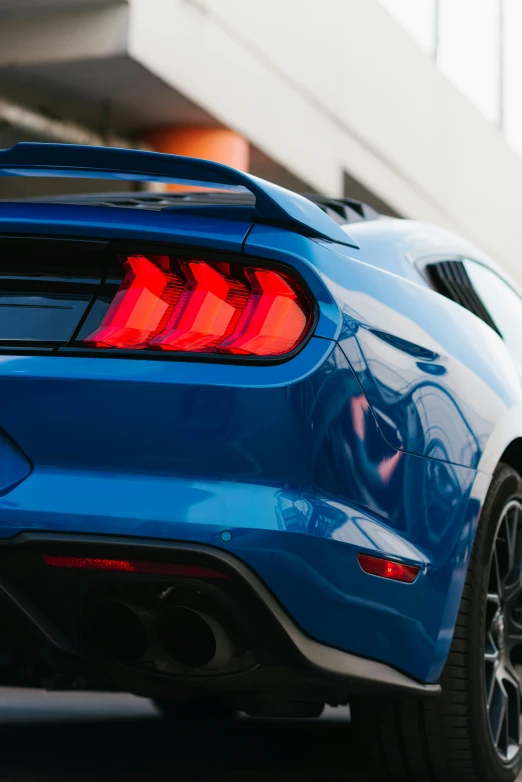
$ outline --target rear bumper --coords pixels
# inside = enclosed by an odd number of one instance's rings
[[[160,541],[163,546],[178,541],[212,547],[235,557],[256,573],[306,635],[320,643],[387,664],[422,682],[436,682],[451,640],[453,627],[447,619],[448,604],[458,611],[461,583],[465,576],[465,562],[453,563],[449,551],[438,557],[431,556],[375,514],[347,502],[310,491],[299,491],[286,487],[233,482],[108,473],[65,471],[37,466],[30,476],[0,501],[0,517],[6,549],[26,533],[50,533],[54,536],[90,534]],[[414,584],[403,584],[365,574],[356,561],[359,552],[390,557],[422,568]],[[453,468],[461,494],[446,510],[444,496],[439,501],[451,524],[469,515],[469,521],[462,532],[469,531],[479,504],[468,503],[473,484],[467,471]],[[431,462],[405,454],[403,461],[412,488],[416,479],[424,487]],[[423,517],[423,504],[417,504],[416,525],[430,524],[431,516]],[[398,513],[404,507],[402,494],[395,495]],[[428,493],[425,509],[432,511]],[[455,540],[462,533],[454,529]]]
[[[480,505],[480,493],[475,495],[476,471],[394,450],[384,439],[353,372],[336,342],[314,337],[292,361],[263,368],[186,362],[77,358],[53,356],[4,356],[0,358],[0,424],[30,463],[33,471],[0,498],[0,539],[9,540],[24,532],[94,534],[212,545],[238,558],[262,580],[303,632],[320,643],[394,667],[420,682],[437,682],[448,653]],[[422,573],[412,586],[364,575],[357,563],[358,552],[381,555],[421,567]],[[233,533],[228,541],[221,536],[224,531]]]
[[[308,636],[293,620],[258,576],[235,556],[211,546],[89,535],[74,535],[39,533],[24,533],[0,546],[0,596],[11,612],[38,637],[39,641],[70,659],[82,656],[82,650],[55,624],[46,616],[41,604],[10,578],[2,567],[6,557],[37,556],[44,551],[73,556],[99,556],[111,558],[147,559],[201,564],[225,574],[236,586],[240,601],[235,610],[254,626],[248,631],[253,641],[252,648],[258,663],[248,671],[205,679],[205,690],[214,690],[225,696],[271,688],[287,697],[293,692],[306,699],[302,686],[308,687],[308,697],[321,697],[327,700],[342,702],[352,693],[377,693],[384,690],[412,696],[436,695],[441,691],[439,685],[421,683],[388,665],[322,644]],[[119,682],[134,692],[151,697],[169,696],[169,684],[173,693],[179,692],[180,683],[161,675],[126,670],[126,666],[114,662],[111,672]],[[79,591],[88,591],[87,580]]]
[[[0,502],[3,533],[15,542],[26,537],[18,533],[51,533],[50,543],[64,534],[122,536],[129,540],[156,539],[166,546],[177,540],[212,547],[237,558],[258,575],[307,635],[324,644],[387,663],[420,680],[429,681],[422,671],[431,664],[436,644],[430,634],[432,618],[445,596],[439,593],[440,572],[420,550],[366,511],[312,492],[298,492],[289,488],[220,481],[202,481],[133,475],[67,472],[36,468],[31,476]],[[357,562],[358,552],[392,556],[396,559],[422,567],[415,584],[395,583],[363,573]]]

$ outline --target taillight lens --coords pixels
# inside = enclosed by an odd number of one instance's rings
[[[312,317],[311,302],[298,282],[290,274],[277,270],[230,263],[198,260],[178,260],[162,255],[133,255],[122,258],[125,276],[100,325],[82,341],[89,346],[100,348],[148,349],[163,351],[212,353],[244,356],[281,356],[292,352],[303,340],[311,327]]]

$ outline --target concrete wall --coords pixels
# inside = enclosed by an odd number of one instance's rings
[[[239,0],[130,0],[129,52],[131,56],[229,126],[246,134],[258,147],[319,190],[340,195],[344,169],[401,214],[442,224],[459,232],[491,254],[522,281],[519,253],[522,246],[522,220],[518,217],[522,201],[522,159],[510,149],[496,129],[479,114],[375,0],[266,0],[255,4]]]

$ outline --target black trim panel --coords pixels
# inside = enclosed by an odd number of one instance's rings
[[[426,265],[431,281],[438,292],[467,309],[478,317],[498,333],[500,333],[476,292],[468,275],[462,260],[446,260]]]
[[[53,533],[21,533],[13,539],[1,543],[1,549],[26,549],[33,552],[90,556],[143,559],[164,559],[167,554],[169,560],[197,562],[227,574],[241,584],[241,588],[256,605],[260,605],[271,621],[274,638],[284,638],[283,646],[291,650],[289,656],[293,668],[298,670],[307,678],[347,692],[358,692],[390,690],[407,695],[438,695],[441,690],[440,685],[422,683],[381,662],[360,657],[338,649],[324,645],[306,635],[287,613],[258,576],[234,556],[217,548],[196,544],[92,535],[72,535]],[[40,624],[26,602],[21,608],[36,627]],[[225,679],[235,678],[238,685],[240,676],[253,676],[248,673],[230,677],[217,677],[223,686]],[[69,644],[63,651],[70,654]],[[53,634],[54,641],[58,641],[58,634]],[[19,609],[22,601],[18,596]]]

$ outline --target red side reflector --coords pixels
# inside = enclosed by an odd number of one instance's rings
[[[408,565],[389,560],[362,554],[358,554],[357,558],[360,566],[363,571],[369,574],[406,583],[413,583],[416,579],[420,571],[420,567],[416,566]]]
[[[238,263],[172,259],[168,256],[136,255],[122,258],[126,274],[100,326],[82,341],[89,346],[101,348],[153,349],[167,351],[217,353],[244,356],[281,356],[292,352],[305,338],[312,322],[312,306],[297,281],[288,274],[270,269],[247,266]]]
[[[180,563],[176,564],[145,561],[110,559],[46,555],[42,555],[42,560],[47,564],[53,567],[114,572],[122,572],[152,575],[220,579],[227,579],[228,576],[218,571],[200,566]]]

